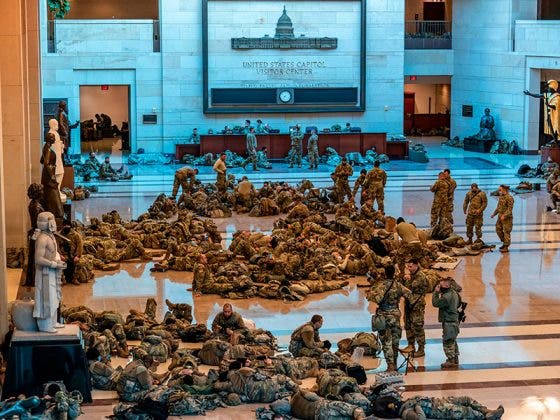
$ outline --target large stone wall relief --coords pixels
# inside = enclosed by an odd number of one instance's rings
[[[248,1],[204,0],[203,7],[203,96],[205,113],[290,112],[360,112],[365,110],[365,0],[315,1],[288,1],[281,3],[266,0]]]

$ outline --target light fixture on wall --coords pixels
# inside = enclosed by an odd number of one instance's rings
[[[152,113],[157,113],[157,108],[155,107],[152,108]]]

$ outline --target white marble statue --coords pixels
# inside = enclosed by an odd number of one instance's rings
[[[58,132],[58,121],[55,119],[49,119],[49,133],[53,133],[55,137],[55,141],[52,147],[55,153],[56,157],[56,164],[55,177],[57,182],[60,195],[63,204],[66,200],[66,195],[60,192],[60,188],[64,175],[64,163],[63,158],[64,148],[64,144],[62,141]]]
[[[62,270],[66,267],[66,263],[62,261],[57,249],[57,244],[54,235],[56,228],[56,222],[53,214],[49,212],[40,212],[37,218],[37,228],[33,236],[35,243],[35,304],[32,317],[36,318],[39,331],[55,333],[57,328],[63,327],[57,321],[57,310],[59,306],[62,295],[62,286],[61,282]]]

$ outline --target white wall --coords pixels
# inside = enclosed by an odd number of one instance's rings
[[[129,120],[129,103],[128,86],[116,85],[109,85],[107,90],[102,90],[100,85],[92,86],[80,86],[80,121],[91,119],[95,120],[95,114],[99,114],[103,113],[111,117],[113,123],[120,127],[122,122]]]

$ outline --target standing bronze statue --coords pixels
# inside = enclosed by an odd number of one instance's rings
[[[45,145],[44,143],[41,159],[41,163],[43,166],[41,177],[41,183],[44,189],[43,204],[44,209],[50,212],[57,218],[63,218],[63,208],[56,178],[56,154],[52,148],[55,141],[55,137],[53,133],[47,133],[45,137]]]
[[[558,136],[560,127],[560,94],[558,90],[559,85],[557,80],[549,80],[547,83],[547,91],[541,94],[535,94],[525,90],[522,92],[526,95],[537,98],[544,99],[546,114],[545,134],[552,136],[553,141],[558,142],[559,138]]]
[[[58,132],[64,144],[65,148],[65,153],[67,153],[68,149],[71,145],[71,129],[75,128],[80,124],[78,119],[75,124],[69,125],[67,106],[66,101],[60,101],[58,107],[57,117],[58,125]]]

